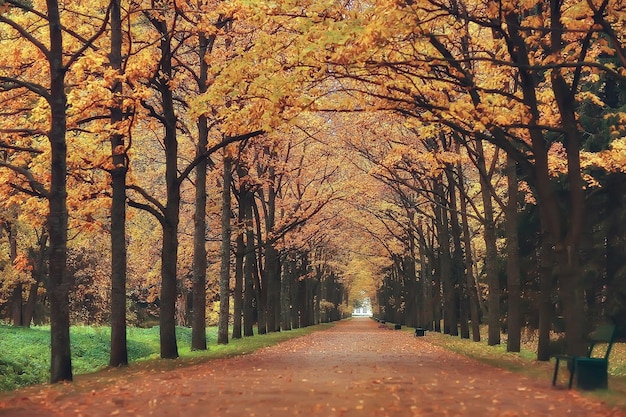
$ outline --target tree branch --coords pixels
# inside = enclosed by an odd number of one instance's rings
[[[135,185],[130,184],[126,186],[127,189],[132,190],[136,192],[140,195],[147,201],[153,205],[159,211],[161,216],[164,216],[165,208],[157,199],[152,196],[145,190],[142,187]]]
[[[206,151],[195,158],[181,173],[178,179],[179,184],[186,179],[191,173],[196,166],[203,160],[209,158],[212,154],[221,149],[232,143],[243,141],[259,136],[266,132],[262,130],[258,130],[241,135],[233,136],[227,136],[219,143],[210,148]]]
[[[24,187],[12,186],[15,188],[27,193],[31,195],[47,198],[49,197],[49,192],[41,182],[37,181],[32,173],[28,170],[24,168],[13,165],[4,161],[0,161],[0,167],[5,167],[26,178],[26,180],[29,184],[32,189],[32,192],[22,188]]]

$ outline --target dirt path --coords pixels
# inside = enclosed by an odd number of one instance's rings
[[[379,329],[373,320],[356,318],[341,323],[327,331],[319,332],[244,356],[128,380],[117,380],[105,389],[89,392],[75,392],[71,389],[60,390],[48,387],[36,392],[27,391],[15,393],[10,399],[0,400],[0,416],[77,416],[89,417],[112,416],[206,417],[229,416],[307,416],[368,416],[604,416],[626,416],[626,413],[606,409],[603,405],[585,400],[572,391],[551,389],[549,381],[534,381],[472,361],[429,344],[427,338],[414,338],[410,333]]]

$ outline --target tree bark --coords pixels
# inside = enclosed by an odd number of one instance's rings
[[[110,172],[111,178],[111,189],[112,195],[111,210],[111,343],[109,365],[113,367],[128,365],[127,337],[126,332],[126,281],[127,259],[126,234],[126,190],[127,156],[125,146],[125,137],[121,134],[113,133],[110,140],[113,167]],[[122,67],[122,29],[120,0],[111,0],[111,50],[109,56],[111,67],[121,75]],[[114,98],[114,104],[110,110],[111,125],[115,126],[124,120],[122,105],[122,81],[116,80],[111,88]]]
[[[542,225],[542,233],[539,253],[539,283],[540,289],[538,297],[539,311],[538,339],[537,358],[538,361],[548,361],[551,355],[550,348],[550,333],[552,325],[553,311],[552,291],[554,287],[552,269],[554,264],[552,246],[548,234]]]
[[[626,271],[624,267],[624,259],[626,259],[626,215],[626,173],[617,172],[610,175],[605,186],[607,190],[606,204],[607,210],[606,237],[606,254],[607,296],[607,304],[612,306],[607,312],[607,316],[611,318],[613,322],[619,325],[618,331],[622,334],[626,329],[626,278]]]
[[[160,354],[162,359],[173,359],[178,357],[175,316],[176,312],[177,286],[178,233],[180,200],[180,187],[177,164],[178,160],[178,147],[176,127],[176,115],[174,105],[173,93],[169,86],[169,81],[173,77],[172,64],[171,37],[164,22],[154,21],[153,23],[162,35],[160,46],[161,53],[160,74],[157,78],[156,83],[161,96],[161,100],[165,133],[163,140],[165,152],[165,163],[166,203],[164,211],[162,249],[160,313]]]
[[[38,290],[40,285],[44,278],[45,273],[46,248],[48,240],[48,236],[46,230],[44,229],[38,239],[38,247],[36,251],[31,252],[31,256],[30,256],[33,267],[31,272],[31,276],[34,282],[30,285],[28,298],[24,308],[24,326],[29,327],[34,318],[35,309],[38,297]]]
[[[491,190],[488,184],[489,179],[486,167],[482,142],[479,140],[476,141],[477,163],[480,174],[481,193],[483,202],[484,218],[484,238],[486,249],[485,263],[486,267],[487,282],[489,287],[488,302],[488,345],[491,346],[500,344],[501,321],[500,306],[500,302],[501,290],[499,281],[497,261],[498,257],[496,242],[496,235]]]
[[[50,38],[49,60],[50,68],[50,93],[49,102],[51,114],[51,124],[48,136],[51,147],[51,171],[49,196],[48,232],[50,241],[49,258],[49,286],[51,337],[51,368],[50,381],[53,383],[73,378],[72,371],[70,342],[69,291],[71,283],[67,273],[67,231],[68,223],[67,200],[67,162],[66,121],[67,98],[65,90],[65,76],[66,70],[63,65],[63,40],[58,1],[47,0],[49,34]]]
[[[198,164],[195,169],[196,183],[194,205],[194,243],[192,267],[193,274],[192,283],[192,304],[193,308],[192,317],[192,333],[191,350],[207,350],[206,335],[206,275],[207,265],[206,232],[207,171],[208,165],[207,159],[203,158]],[[200,33],[198,37],[199,55],[198,66],[199,64],[198,90],[201,95],[207,91],[208,65],[206,58],[210,42],[204,34]],[[206,151],[208,144],[208,121],[206,115],[200,115],[197,120],[198,140],[196,151],[196,157],[202,156]]]
[[[228,344],[228,329],[230,314],[230,266],[231,216],[231,194],[230,192],[232,180],[232,160],[230,156],[225,155],[223,163],[223,181],[222,200],[221,221],[222,233],[221,250],[220,287],[220,303],[218,333],[218,344]]]
[[[24,326],[23,317],[23,297],[22,293],[24,287],[21,281],[15,284],[10,297],[11,313],[13,326]],[[5,227],[7,232],[9,244],[9,259],[12,265],[17,258],[17,233],[15,225],[11,222],[6,222]]]
[[[434,254],[433,257],[435,262],[433,263],[435,270],[433,282],[433,299],[432,297],[433,303],[433,330],[437,332],[441,332],[442,310],[442,284],[441,273],[440,260],[438,256]]]
[[[280,310],[281,306],[280,299],[281,281],[279,253],[272,243],[266,244],[265,257],[265,273],[268,287],[267,292],[267,328],[268,332],[275,332],[280,331]]]
[[[416,229],[419,239],[420,277],[422,301],[421,313],[422,317],[419,325],[424,328],[429,330],[433,330],[434,314],[434,305],[435,301],[433,291],[434,281],[432,275],[432,262],[434,262],[431,247],[430,249],[427,240],[427,231],[425,231],[423,222],[420,218]]]
[[[507,321],[507,352],[519,352],[521,347],[521,331],[522,327],[521,316],[521,283],[519,254],[518,231],[518,193],[517,166],[515,162],[512,158],[508,157],[506,170],[508,183],[508,200],[506,210],[507,264],[507,281],[508,293],[507,304],[508,308]]]
[[[432,280],[429,271],[429,265],[427,261],[426,250],[426,243],[424,237],[420,233],[420,246],[419,250],[420,262],[420,268],[421,306],[421,321],[417,324],[426,329],[431,330],[433,323],[433,311]]]
[[[261,224],[260,215],[254,199],[252,196],[251,201],[251,206],[254,216],[254,222],[257,230],[256,237],[251,229],[251,237],[256,244],[257,250],[251,251],[255,255],[254,262],[254,267],[252,271],[252,275],[254,282],[257,311],[257,330],[258,334],[267,334],[267,309],[268,287],[268,278],[264,268],[263,253],[264,246],[262,241],[261,232]]]
[[[233,324],[232,339],[238,339],[242,338],[243,291],[244,273],[244,264],[245,250],[244,233],[238,232],[236,239],[235,270],[235,280],[233,298]],[[240,203],[239,212],[239,224],[242,224],[243,220],[243,214]]]
[[[265,193],[260,192],[264,216],[265,232],[264,252],[265,258],[264,267],[262,271],[263,277],[262,283],[266,301],[266,311],[267,331],[270,332],[280,331],[280,310],[281,306],[280,299],[281,281],[279,252],[275,249],[275,244],[271,241],[275,226],[277,189],[279,186],[279,180],[277,177],[275,168],[272,164],[276,162],[276,153],[268,146],[264,146],[264,153],[269,159],[269,165],[266,170],[268,180],[267,193],[267,198],[265,199]]]
[[[468,308],[466,307],[468,303],[465,288],[466,287],[463,283],[464,259],[461,241],[462,236],[457,207],[456,188],[454,177],[453,166],[451,165],[445,169],[449,191],[450,224],[453,244],[452,259],[452,271],[453,283],[456,288],[455,292],[458,298],[459,310],[459,321],[461,337],[469,339],[469,330],[467,312]],[[456,151],[458,154],[458,144],[456,144]],[[461,194],[460,199],[464,198]]]
[[[463,194],[460,200],[460,209],[465,251],[465,261],[466,287],[468,294],[470,309],[472,340],[477,343],[481,340],[480,329],[480,303],[474,273],[473,256],[471,244],[472,237],[470,232],[467,209],[467,202]],[[457,165],[457,173],[459,177],[459,184],[464,184],[464,174],[460,162]]]
[[[443,289],[444,333],[454,336],[458,336],[458,325],[456,311],[456,297],[453,280],[452,271],[452,260],[450,252],[450,235],[447,210],[448,202],[444,194],[444,189],[441,176],[434,180],[436,181],[434,188],[437,198],[438,203],[435,209],[435,215],[437,223],[439,250],[439,270],[441,282]]]
[[[252,229],[253,220],[252,209],[252,202],[253,194],[248,190],[244,190],[240,199],[240,204],[244,204],[246,231],[244,269],[244,301],[243,310],[244,336],[253,336],[254,314],[253,304],[255,297],[255,293],[254,278],[256,266],[256,255],[254,237],[254,233]],[[240,172],[240,179],[242,177]]]
[[[294,256],[294,269],[291,274],[290,280],[291,280],[290,288],[291,302],[291,329],[297,329],[301,327],[301,321],[303,309],[302,298],[300,297],[301,289],[303,286],[303,279],[299,279],[305,275],[308,268],[308,259],[306,254],[300,254],[300,253]],[[298,267],[298,255],[301,259]]]
[[[285,261],[281,263],[283,266],[281,270],[282,277],[281,280],[281,326],[282,330],[291,330],[292,326],[291,318],[292,312],[291,293],[292,279],[293,263],[286,254]]]
[[[405,309],[403,317],[402,324],[413,327],[417,327],[417,318],[418,314],[417,307],[417,303],[420,293],[417,289],[417,278],[414,254],[415,252],[413,248],[409,248],[409,255],[404,257],[403,261],[404,265],[404,291],[403,298],[405,301]],[[410,240],[415,240],[411,232]],[[410,246],[414,246],[414,241]]]

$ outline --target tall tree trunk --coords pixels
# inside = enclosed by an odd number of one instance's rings
[[[484,238],[486,250],[485,262],[488,287],[489,287],[488,300],[488,345],[492,346],[500,343],[501,322],[500,305],[501,290],[499,281],[497,261],[498,257],[496,242],[496,235],[491,188],[488,183],[489,179],[486,167],[482,142],[479,140],[476,141],[477,164],[480,174],[481,193],[483,202],[484,218]]]
[[[392,296],[393,304],[390,304],[391,310],[391,315],[387,317],[390,322],[400,324],[402,321],[402,313],[401,309],[402,305],[402,282],[403,278],[402,265],[402,260],[399,255],[395,260],[392,273],[389,280],[389,288]]]
[[[267,334],[267,293],[266,286],[261,283],[265,280],[261,278],[257,263],[259,260],[257,256],[255,259],[255,267],[253,271],[253,276],[255,287],[255,298],[257,302],[257,330],[258,334]]]
[[[44,279],[45,273],[46,248],[48,240],[48,236],[46,230],[44,229],[38,239],[38,247],[36,251],[31,252],[30,258],[33,266],[31,273],[31,276],[34,282],[30,285],[29,292],[24,311],[24,326],[29,327],[34,318],[34,314],[38,296],[38,290],[41,283]]]
[[[233,324],[232,339],[238,339],[242,338],[243,291],[244,273],[244,269],[245,245],[243,232],[238,232],[236,239],[235,270],[235,280],[233,298]],[[242,224],[243,220],[243,214],[240,203],[239,212],[239,224]]]
[[[308,282],[311,278],[305,278],[298,281],[298,303],[300,307],[299,318],[299,323],[298,327],[307,327],[310,321],[309,318],[309,311],[307,301]]]
[[[435,270],[433,278],[433,330],[437,332],[441,332],[442,312],[442,287],[441,272],[439,256],[437,254],[433,254],[433,263]]]
[[[399,256],[396,260],[395,264],[392,284],[391,289],[392,287],[393,301],[394,299],[392,314],[390,320],[394,323],[401,324],[403,320],[402,316],[402,312],[401,308],[403,304],[402,295],[402,283],[404,279],[404,273],[402,270],[402,260]],[[317,279],[318,283],[321,275],[318,275]]]
[[[126,281],[127,259],[126,234],[126,190],[127,156],[124,136],[115,132],[110,138],[113,167],[110,171],[112,196],[111,209],[111,343],[109,365],[113,367],[128,365],[128,359],[126,325]],[[111,0],[111,50],[109,56],[111,67],[121,75],[122,67],[122,34],[121,9],[119,0]],[[122,81],[116,80],[112,85],[111,90],[114,96],[114,104],[110,110],[111,126],[120,125],[124,118],[122,106]]]
[[[623,263],[626,258],[626,173],[617,172],[610,175],[605,186],[607,193],[606,205],[607,209],[606,234],[606,254],[607,296],[607,305],[613,306],[607,310],[607,316],[615,323],[619,325],[618,332],[623,333],[626,329],[626,270]]]
[[[321,293],[321,300],[325,301],[329,303],[333,303],[335,280],[335,276],[332,272],[327,276],[326,276],[322,284]],[[326,304],[321,311],[320,323],[327,323],[331,321],[333,311],[333,307],[330,306],[330,304]]]
[[[291,273],[290,282],[291,312],[291,329],[298,329],[301,325],[301,317],[303,306],[301,303],[300,292],[302,285],[302,280],[298,278],[303,276],[306,270],[308,262],[306,256],[302,255],[301,266],[299,269],[297,266],[297,254],[294,260],[294,268]]]
[[[293,263],[286,254],[285,260],[282,264],[283,266],[281,271],[282,275],[281,282],[281,328],[284,330],[291,330],[292,326],[291,318],[292,314],[291,292],[292,280]]]
[[[459,314],[460,334],[461,338],[466,339],[470,339],[470,328],[471,308],[470,303],[468,285],[462,270],[461,275],[458,284],[458,289],[457,293],[459,298],[458,302],[459,306]],[[463,259],[461,259],[461,265],[463,265]]]
[[[432,281],[429,270],[426,253],[426,242],[421,232],[420,235],[420,245],[419,249],[420,261],[420,270],[421,304],[421,319],[418,325],[429,330],[432,330],[433,316],[433,310]]]
[[[23,317],[23,286],[22,282],[17,282],[14,287],[10,298],[11,300],[11,313],[13,326],[24,326]],[[15,225],[11,222],[7,222],[5,227],[7,232],[10,250],[9,257],[11,264],[13,264],[17,258],[17,233]]]
[[[454,177],[453,166],[449,165],[445,170],[449,191],[450,222],[453,246],[452,269],[453,282],[457,288],[456,294],[459,300],[459,319],[461,338],[469,338],[469,329],[466,304],[467,305],[465,286],[463,283],[463,273],[464,269],[463,250],[461,242],[462,233],[458,215],[455,180]],[[459,153],[459,145],[455,144],[455,152]]]
[[[176,335],[176,324],[175,320],[177,291],[176,264],[178,247],[177,234],[177,225],[178,217],[174,218],[174,214],[170,212],[169,220],[163,227],[163,236],[162,253],[161,257],[162,263],[161,271],[162,277],[162,282],[160,300],[160,356],[164,359],[174,359],[178,357],[178,353]],[[168,206],[168,211],[172,211]]]
[[[425,226],[420,218],[416,231],[418,232],[419,240],[420,272],[420,276],[422,296],[422,319],[420,326],[432,331],[434,320],[434,305],[436,302],[433,289],[435,284],[432,274],[432,266],[435,262],[433,253],[429,246],[427,239],[427,231],[424,230]]]
[[[414,250],[412,247],[409,251],[409,255],[404,257],[403,261],[404,265],[403,267],[404,273],[404,292],[402,297],[405,301],[405,309],[403,317],[402,324],[413,327],[417,326],[417,318],[418,314],[417,309],[417,302],[419,295],[419,291],[416,290],[417,286],[417,280],[414,254]],[[412,234],[409,239],[414,240]]]
[[[507,263],[508,310],[507,319],[508,326],[507,351],[512,352],[519,352],[521,345],[521,330],[522,326],[521,317],[521,283],[519,254],[518,231],[518,184],[516,171],[517,167],[515,161],[508,156],[507,160],[508,200],[506,210]]]
[[[266,273],[268,287],[267,292],[267,328],[268,332],[273,332],[280,331],[280,301],[281,279],[279,254],[274,245],[270,243],[266,245],[265,256],[265,275]]]
[[[47,222],[50,241],[49,258],[49,286],[51,337],[51,370],[50,381],[53,383],[74,378],[72,372],[70,338],[69,292],[71,284],[66,268],[67,258],[67,232],[68,222],[67,199],[67,163],[66,118],[67,98],[65,90],[65,76],[66,70],[63,66],[63,42],[58,1],[47,0],[48,19],[50,42],[49,58],[50,68],[50,91],[49,102],[51,114],[51,124],[48,136],[51,147],[51,166],[50,189],[48,198],[49,210]]]
[[[317,308],[316,296],[317,290],[317,286],[315,285],[318,281],[314,278],[310,278],[306,284],[306,298],[305,302],[307,307],[306,308],[306,322],[305,327],[312,326],[317,324],[318,313]]]
[[[194,225],[194,245],[192,267],[193,280],[192,283],[192,331],[191,350],[207,350],[206,335],[206,279],[207,261],[206,238],[206,161],[202,161],[196,168],[196,181],[195,202]]]
[[[192,304],[193,308],[192,319],[192,333],[191,350],[207,350],[206,335],[206,275],[207,265],[206,232],[207,171],[208,161],[204,157],[195,168],[196,181],[194,207],[194,243],[192,267]],[[199,64],[198,87],[199,95],[207,92],[208,66],[206,56],[213,41],[208,38],[201,32],[198,36],[199,55],[198,66]],[[200,115],[197,120],[198,140],[196,151],[197,158],[206,152],[208,144],[208,118],[204,115]]]
[[[607,316],[619,326],[618,331],[622,335],[626,329],[626,269],[624,265],[626,258],[626,173],[616,172],[607,177],[606,190],[606,199],[607,217],[605,226],[606,232],[606,249],[607,305],[613,306],[607,310]]]
[[[162,227],[163,231],[161,261],[162,259],[161,271],[162,279],[160,305],[160,354],[162,359],[172,359],[178,357],[175,320],[177,292],[178,227],[179,223],[180,195],[180,186],[177,167],[178,155],[178,148],[176,126],[177,120],[174,105],[173,93],[168,84],[173,75],[171,58],[172,56],[170,35],[164,22],[156,21],[155,24],[162,36],[160,47],[161,53],[160,75],[156,81],[161,97],[165,134],[164,138],[165,160],[166,203]]]
[[[466,287],[469,301],[471,322],[472,339],[475,343],[481,341],[480,330],[480,302],[478,298],[478,292],[476,286],[476,282],[474,274],[473,260],[473,256],[471,244],[472,237],[470,232],[467,209],[467,202],[463,194],[460,200],[460,209],[465,251],[465,263]],[[464,177],[461,165],[457,163],[457,173],[459,177],[459,184],[464,184]]]
[[[244,336],[253,336],[254,313],[253,306],[255,298],[255,291],[254,278],[256,271],[256,255],[254,237],[254,232],[252,228],[253,221],[252,206],[252,201],[253,195],[248,189],[241,197],[241,204],[244,204],[246,231],[246,242],[244,268],[244,311],[243,315],[244,325]],[[240,179],[242,177],[240,172]]]
[[[569,191],[569,214],[566,231],[556,246],[556,254],[559,265],[559,288],[564,309],[567,351],[570,355],[585,355],[587,346],[585,336],[587,328],[587,318],[585,312],[585,305],[584,282],[580,266],[580,241],[583,234],[585,210],[584,182],[582,176],[580,153],[582,139],[579,131],[575,95],[577,88],[576,84],[570,87],[567,83],[560,69],[555,69],[551,74],[552,87],[561,117],[564,134],[567,159],[567,180]],[[552,41],[559,43],[555,47],[561,48],[562,27],[559,16],[554,10],[552,18],[559,21],[551,23],[555,33]],[[552,8],[561,7],[561,2],[551,0]]]
[[[554,265],[552,246],[547,233],[542,225],[541,242],[539,252],[539,284],[540,288],[538,296],[539,313],[537,361],[548,361],[551,355],[550,348],[550,333],[552,325],[553,313],[553,309],[552,292],[554,287],[552,270]]]
[[[276,158],[276,153],[268,146],[264,146],[264,154],[270,159],[270,164],[267,168],[268,183],[267,192],[267,200],[264,199],[264,193],[260,192],[262,201],[265,220],[265,238],[264,249],[265,261],[263,271],[263,280],[264,292],[266,293],[267,331],[270,332],[280,331],[280,292],[281,286],[280,263],[279,254],[271,240],[275,226],[277,189],[279,181],[276,174],[276,168],[272,165]]]
[[[37,303],[39,286],[40,286],[40,280],[36,279],[30,286],[28,290],[28,296],[26,302],[24,306],[24,326],[29,328],[33,320],[35,308]],[[39,274],[33,270],[33,278],[39,278]]]
[[[317,280],[313,297],[314,301],[314,313],[313,317],[314,317],[313,325],[318,325],[321,321],[321,298],[322,300],[321,294],[322,280]]]
[[[220,284],[220,304],[218,334],[218,344],[228,344],[228,329],[230,313],[230,254],[231,228],[230,224],[231,220],[231,192],[230,192],[232,180],[232,158],[226,154],[229,150],[225,149],[225,154],[223,164],[223,180],[222,203],[221,224],[222,230],[221,253]]]
[[[264,247],[262,240],[260,213],[255,203],[254,198],[251,198],[251,204],[254,215],[254,220],[256,227],[256,241],[258,250],[252,250],[255,255],[255,267],[253,270],[253,275],[255,290],[257,310],[257,328],[258,334],[267,334],[267,309],[268,287],[268,277],[265,272],[263,251]]]
[[[450,234],[448,222],[448,214],[446,208],[448,205],[448,201],[445,197],[442,178],[438,177],[435,181],[434,189],[438,199],[438,203],[435,209],[438,233],[440,277],[443,290],[444,333],[454,336],[458,336],[458,327],[456,309],[456,297],[453,280],[452,271],[452,261],[450,251]]]

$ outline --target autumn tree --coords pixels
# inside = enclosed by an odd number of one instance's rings
[[[201,78],[205,69],[187,71],[197,65],[199,61],[190,61],[183,54],[187,47],[186,42],[195,42],[197,31],[191,29],[195,21],[188,18],[196,12],[170,3],[161,5],[151,4],[142,9],[146,39],[142,39],[151,49],[139,49],[136,59],[144,57],[148,50],[158,54],[159,60],[153,65],[143,70],[136,82],[144,87],[145,97],[140,101],[145,113],[153,123],[163,150],[164,167],[163,178],[164,192],[158,191],[152,195],[147,188],[134,184],[129,187],[134,191],[129,205],[148,211],[158,219],[162,229],[160,318],[161,358],[174,358],[178,356],[175,333],[176,300],[177,296],[178,231],[180,219],[181,187],[194,169],[214,152],[231,142],[258,135],[258,131],[237,136],[220,137],[220,142],[208,149],[201,149],[205,146],[201,144],[193,158],[187,158],[185,166],[180,166],[182,158],[180,143],[181,132],[188,133],[183,127],[191,126],[189,120],[198,120],[197,116],[211,111],[206,107],[192,113],[190,99],[182,88],[176,90],[175,84],[197,76]],[[224,22],[219,16],[202,28],[219,28]],[[205,140],[206,128],[201,118],[199,131]]]
[[[3,167],[10,169],[21,179],[22,189],[46,199],[48,203],[47,225],[49,240],[49,274],[48,293],[51,305],[51,382],[72,379],[69,332],[70,323],[68,293],[70,284],[66,268],[68,230],[67,179],[68,84],[66,79],[68,72],[83,54],[104,31],[105,24],[91,25],[82,33],[72,30],[72,19],[75,23],[79,16],[71,7],[61,8],[58,2],[50,1],[27,4],[17,1],[5,1],[6,7],[0,17],[0,22],[6,34],[14,39],[11,46],[22,58],[5,61],[0,79],[2,94],[6,97],[19,92],[30,98],[34,103],[13,114],[23,117],[12,130],[17,144],[21,141],[20,137],[46,136],[49,147],[49,182],[42,180],[26,167],[4,162]],[[23,65],[34,64],[30,71],[24,71]],[[106,21],[105,12],[98,16],[100,22]],[[37,119],[35,113],[45,117]],[[31,25],[36,21],[43,25]]]
[[[126,143],[124,135],[119,131],[111,135],[111,191],[112,197],[111,206],[111,333],[110,366],[128,365],[128,357],[126,335],[126,287],[127,255],[126,232],[126,177],[128,164],[126,150]],[[112,0],[110,4],[111,12],[110,35],[111,43],[109,56],[111,68],[122,74],[122,55],[123,39],[121,6],[119,0]],[[111,87],[111,91],[116,97],[110,111],[111,126],[119,126],[124,119],[124,108],[122,96],[122,82],[118,78]]]
[[[333,76],[365,83],[359,91],[372,97],[374,106],[391,108],[415,118],[420,123],[433,121],[481,141],[488,141],[505,151],[518,162],[536,194],[544,229],[545,261],[553,256],[558,269],[559,288],[567,325],[568,352],[573,353],[580,351],[584,332],[582,285],[578,271],[578,250],[583,224],[584,198],[580,159],[581,128],[577,121],[577,102],[589,92],[581,92],[581,80],[598,72],[620,77],[615,70],[596,61],[601,48],[619,55],[622,49],[619,38],[612,35],[621,15],[612,1],[605,1],[598,6],[591,2],[583,3],[552,2],[546,7],[536,4],[510,5],[428,1],[401,5],[385,3],[363,8],[359,16],[365,27],[346,24],[340,34],[334,33],[336,47],[325,58],[333,67]],[[567,181],[568,210],[565,224],[554,190],[560,180]],[[554,175],[559,153],[568,164],[562,166],[562,175]],[[601,36],[602,31],[608,35],[610,42]],[[496,341],[495,327],[491,342]],[[544,274],[543,280],[552,279]]]

